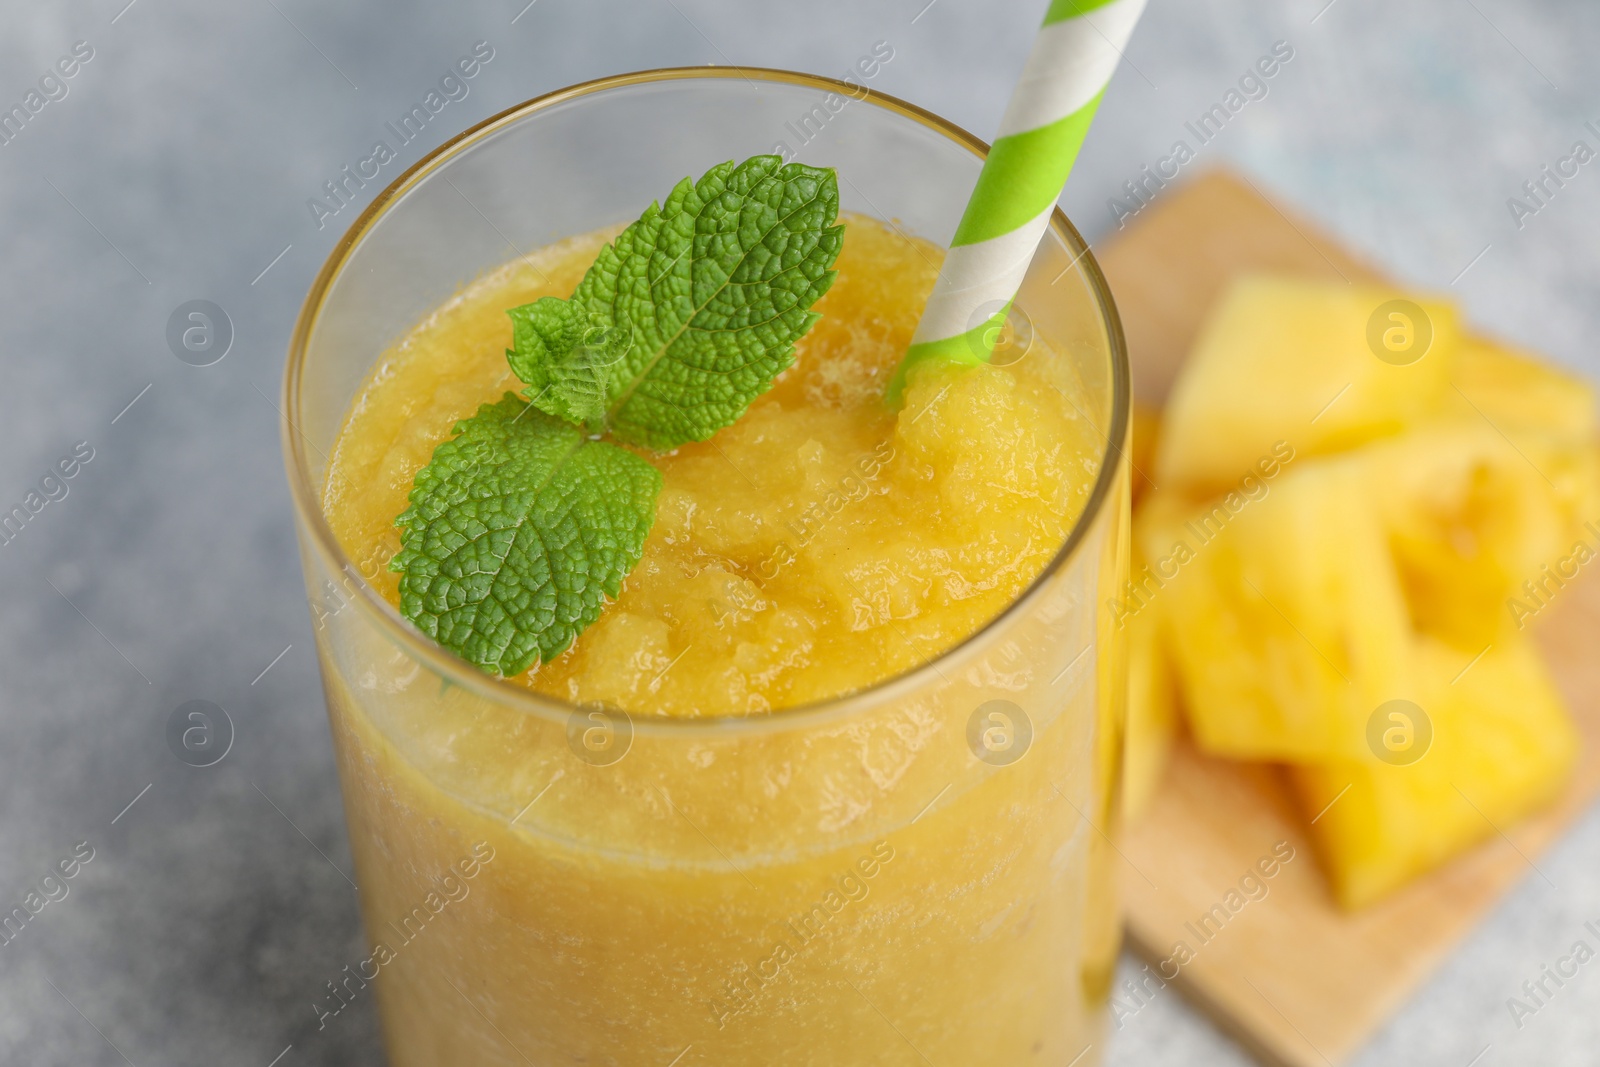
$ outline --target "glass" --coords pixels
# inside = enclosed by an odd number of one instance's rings
[[[1049,567],[1001,616],[935,661],[846,697],[751,718],[660,719],[567,705],[483,675],[423,638],[364,582],[387,561],[347,559],[319,507],[327,456],[373,363],[398,335],[478,275],[531,248],[627,220],[680,179],[719,161],[770,151],[838,168],[843,206],[943,244],[952,235],[986,146],[916,107],[840,82],[778,71],[696,68],[620,76],[560,91],[498,115],[435,151],[379,196],[336,247],[309,295],[290,345],[283,438],[370,954],[347,969],[326,1010],[375,983],[390,1060],[397,1065],[516,1064],[722,1065],[1093,1064],[1120,937],[1111,862],[1121,755],[1122,649],[1105,605],[1127,574],[1129,377],[1120,329],[1105,283],[1081,238],[1058,211],[1018,297],[1046,357],[1075,360],[1106,448],[1087,509]]]

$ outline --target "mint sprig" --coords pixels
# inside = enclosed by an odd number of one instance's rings
[[[626,443],[661,450],[708,437],[738,419],[794,359],[794,344],[820,317],[809,309],[830,287],[842,237],[834,172],[761,156],[712,168],[697,183],[686,179],[603,249],[569,300],[546,298],[511,310],[514,342],[507,361],[526,386],[527,401],[510,394],[460,423],[416,476],[408,509],[397,518],[403,548],[389,563],[400,574],[400,611],[428,635],[486,671],[510,677],[562,653],[593,622],[639,560],[653,520],[662,476],[645,458],[598,438],[606,432]]]

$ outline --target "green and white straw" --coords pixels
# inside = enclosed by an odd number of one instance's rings
[[[907,366],[935,355],[967,363],[987,361],[1070,171],[1111,76],[1147,0],[1052,0],[957,230],[910,347],[890,390],[891,400],[898,397]]]

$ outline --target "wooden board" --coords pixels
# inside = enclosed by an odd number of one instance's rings
[[[1309,841],[1274,768],[1208,758],[1181,741],[1160,791],[1144,815],[1125,833],[1127,929],[1134,947],[1153,962],[1168,958],[1179,939],[1196,952],[1174,983],[1266,1063],[1299,1067],[1326,1067],[1351,1055],[1518,881],[1537,874],[1539,857],[1600,793],[1600,600],[1600,583],[1592,577],[1568,588],[1538,622],[1538,637],[1583,734],[1584,753],[1572,786],[1559,804],[1376,905],[1350,916],[1335,909]],[[1148,403],[1160,403],[1210,306],[1234,276],[1259,270],[1356,280],[1378,276],[1311,225],[1272,205],[1246,180],[1215,172],[1163,197],[1097,254],[1112,286],[1129,339],[1137,394]],[[1291,843],[1297,854],[1268,884],[1268,896],[1247,905],[1204,945],[1186,925],[1206,914],[1279,840]]]

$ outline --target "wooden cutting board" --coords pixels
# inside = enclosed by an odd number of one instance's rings
[[[1350,1056],[1514,885],[1537,872],[1539,858],[1600,792],[1600,609],[1600,582],[1591,577],[1567,588],[1536,625],[1539,640],[1583,735],[1584,753],[1571,787],[1556,807],[1506,832],[1383,902],[1352,915],[1337,910],[1326,888],[1311,845],[1275,768],[1209,758],[1180,740],[1160,792],[1124,837],[1127,930],[1134,948],[1154,963],[1169,958],[1180,939],[1195,953],[1173,983],[1266,1063],[1291,1067],[1327,1067]],[[1147,404],[1161,403],[1208,310],[1235,275],[1263,270],[1353,282],[1380,276],[1314,227],[1269,202],[1245,179],[1214,172],[1162,196],[1096,253],[1110,281],[1127,332],[1137,395]],[[1296,854],[1268,883],[1268,896],[1245,906],[1202,946],[1191,927],[1283,840]]]

